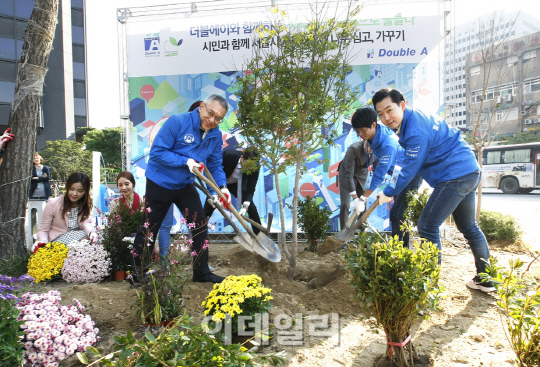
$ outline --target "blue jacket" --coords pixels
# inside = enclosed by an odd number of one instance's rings
[[[385,196],[394,196],[400,193],[405,186],[419,173],[424,180],[433,188],[440,182],[455,179],[479,170],[479,166],[471,149],[462,138],[460,130],[448,126],[446,122],[437,116],[427,115],[420,111],[406,108],[400,130],[398,134],[400,144],[404,149],[403,158],[397,157],[397,162],[402,168],[395,189],[389,186],[384,191]]]
[[[226,185],[226,180],[222,165],[222,147],[223,143],[221,131],[217,127],[208,131],[206,138],[201,143],[199,108],[191,112],[176,114],[168,118],[158,132],[152,144],[146,173],[146,177],[160,186],[170,189],[179,189],[193,182],[194,175],[190,171],[186,164],[189,158],[205,163],[218,186]]]
[[[393,170],[395,163],[397,152],[402,150],[398,142],[398,138],[391,129],[381,124],[377,124],[377,131],[372,141],[370,141],[370,146],[378,160],[378,164],[375,168],[370,186],[365,188],[374,191],[384,179],[387,172]]]

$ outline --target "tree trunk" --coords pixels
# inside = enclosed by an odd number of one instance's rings
[[[16,83],[9,124],[11,132],[15,134],[13,141],[8,144],[3,164],[0,171],[0,256],[6,258],[16,255],[22,255],[26,252],[25,239],[25,217],[28,198],[31,168],[33,155],[35,151],[36,133],[38,127],[41,98],[49,55],[51,50],[58,18],[58,0],[36,0],[35,5],[26,30]]]
[[[285,213],[284,206],[280,189],[279,182],[279,175],[277,167],[277,161],[273,161],[272,164],[275,181],[277,195],[280,207],[280,220],[281,224],[282,242],[282,247],[285,254],[289,262],[291,261],[290,254],[287,247],[286,242],[286,234]]]
[[[482,177],[479,184],[477,191],[477,197],[476,218],[476,222],[480,224],[480,216],[482,197],[483,177]],[[478,160],[480,172],[482,173],[483,163],[483,148],[482,148],[478,150]]]
[[[298,158],[296,164],[295,181],[293,199],[292,227],[292,245],[291,258],[289,262],[290,264],[287,274],[288,279],[292,281],[294,277],[297,267],[298,241],[297,242],[298,224],[298,207],[299,185],[303,160],[304,144],[301,144],[300,152],[298,154]]]

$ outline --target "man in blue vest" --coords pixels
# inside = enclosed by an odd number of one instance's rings
[[[387,173],[392,175],[396,162],[402,159],[404,151],[399,145],[397,137],[392,130],[385,126],[377,123],[377,112],[372,108],[365,107],[357,110],[353,116],[351,122],[357,133],[363,140],[367,141],[371,149],[378,160],[378,164],[373,172],[369,172],[365,187],[365,192],[359,199],[365,203],[367,199],[383,181]],[[422,178],[417,174],[406,187],[394,198],[394,202],[390,214],[390,220],[392,228],[392,237],[398,235],[399,240],[403,241],[403,245],[408,248],[409,246],[409,232],[401,229],[404,219],[404,213],[407,207],[406,196],[408,192],[416,192],[422,183]]]
[[[226,180],[222,165],[222,134],[217,125],[224,119],[228,109],[228,105],[225,99],[218,95],[210,95],[198,108],[190,112],[173,115],[165,122],[157,134],[152,144],[146,174],[146,207],[151,209],[144,217],[134,242],[134,266],[139,269],[142,265],[140,258],[143,251],[144,234],[148,231],[154,234],[149,246],[149,255],[152,252],[155,238],[166,214],[173,203],[178,207],[188,223],[195,223],[195,227],[190,229],[192,237],[192,250],[196,252],[193,263],[193,281],[219,283],[225,278],[212,273],[208,266],[208,249],[202,246],[207,237],[207,225],[206,218],[198,192],[193,183],[194,175],[192,170],[201,168],[200,162],[205,164],[223,193],[230,199],[230,194],[226,186]]]
[[[476,189],[481,179],[479,166],[470,148],[463,139],[459,130],[451,127],[439,117],[406,107],[404,96],[397,90],[384,88],[373,95],[372,101],[382,123],[396,132],[399,138],[399,143],[404,150],[403,165],[395,186],[388,186],[379,196],[379,203],[383,204],[402,191],[418,173],[434,189],[423,211],[418,223],[418,229],[421,237],[441,247],[439,228],[448,216],[452,215],[458,228],[467,239],[474,256],[476,268],[476,276],[466,283],[468,287],[490,293],[495,290],[491,283],[482,280],[477,274],[486,272],[486,263],[490,255],[486,239],[475,220],[475,205]]]

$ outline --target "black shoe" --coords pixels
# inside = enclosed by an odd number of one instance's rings
[[[225,279],[224,277],[216,275],[212,273],[210,273],[205,275],[199,276],[194,276],[193,278],[193,282],[203,282],[220,283]]]

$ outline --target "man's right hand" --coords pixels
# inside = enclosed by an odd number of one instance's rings
[[[365,209],[365,202],[359,198],[357,198],[353,200],[353,205],[352,203],[353,208],[356,212],[358,214],[362,213]]]
[[[193,173],[193,168],[200,168],[201,166],[198,162],[190,158],[189,158],[186,164],[188,167],[191,173]]]

